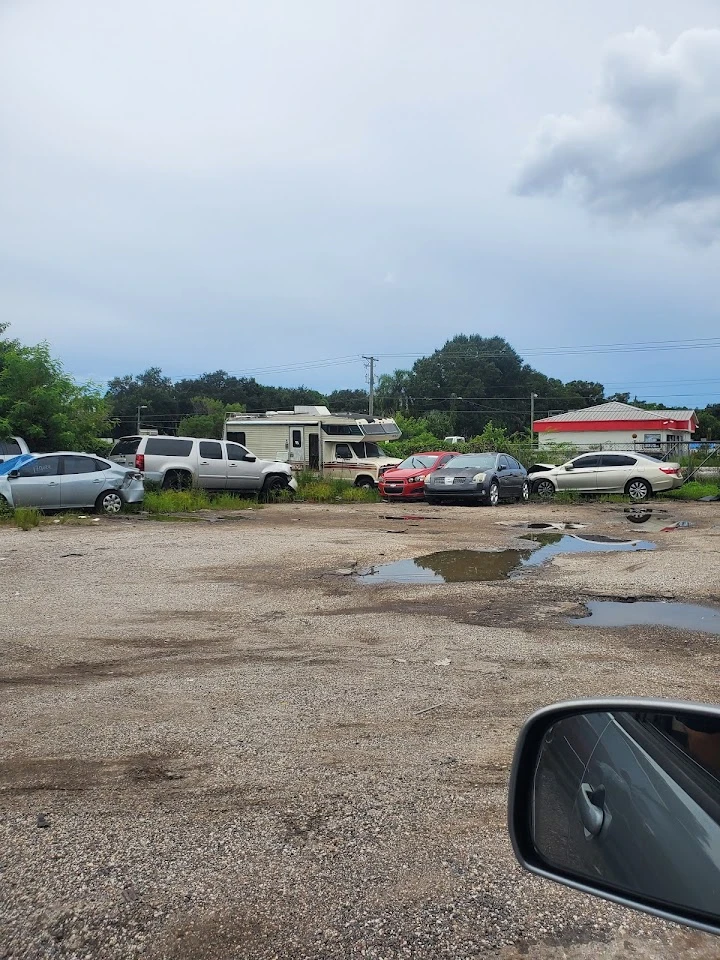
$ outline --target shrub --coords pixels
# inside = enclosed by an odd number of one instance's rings
[[[14,512],[14,521],[17,527],[25,531],[40,526],[41,518],[41,514],[39,510],[33,507],[17,507]]]

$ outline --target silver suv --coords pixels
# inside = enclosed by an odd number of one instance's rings
[[[130,436],[117,439],[108,458],[116,463],[139,470],[146,480],[161,484],[164,489],[184,489],[195,486],[208,490],[224,490],[266,494],[287,489],[297,490],[297,483],[288,464],[277,461],[259,459],[246,448],[238,443],[213,439],[163,436]]]

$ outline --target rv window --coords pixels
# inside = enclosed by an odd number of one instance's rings
[[[384,457],[385,455],[384,451],[375,442],[365,442],[363,443],[353,443],[352,446],[357,456],[364,459],[371,458],[369,459]]]
[[[292,444],[293,448],[302,448],[302,430],[292,430]]]
[[[338,443],[336,446],[336,458],[349,460],[353,459],[353,454],[350,448],[350,445],[346,443]]]
[[[246,433],[243,431],[228,430],[227,435],[227,440],[235,442],[244,446],[246,445]]]
[[[401,432],[394,421],[389,421],[385,423],[378,422],[368,423],[362,423],[362,430],[365,435],[371,435],[398,434]]]
[[[357,424],[335,424],[323,423],[322,426],[323,432],[330,436],[339,436],[362,435],[362,432],[360,428]]]

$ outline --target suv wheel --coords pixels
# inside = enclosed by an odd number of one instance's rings
[[[262,488],[262,496],[267,500],[277,499],[282,492],[288,489],[288,482],[285,476],[274,474],[267,477]]]
[[[355,482],[355,486],[360,488],[371,489],[375,489],[375,483],[372,477],[366,476],[359,476]]]
[[[108,490],[101,494],[96,503],[96,510],[110,516],[114,516],[121,512],[124,502],[121,495],[116,490]]]
[[[175,490],[179,491],[189,489],[192,485],[192,475],[185,471],[175,470],[171,470],[166,473],[163,481],[162,488],[166,490]]]

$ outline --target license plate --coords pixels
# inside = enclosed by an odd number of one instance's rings
[[[452,485],[453,483],[453,477],[447,476],[444,479],[445,484],[448,485]]]

